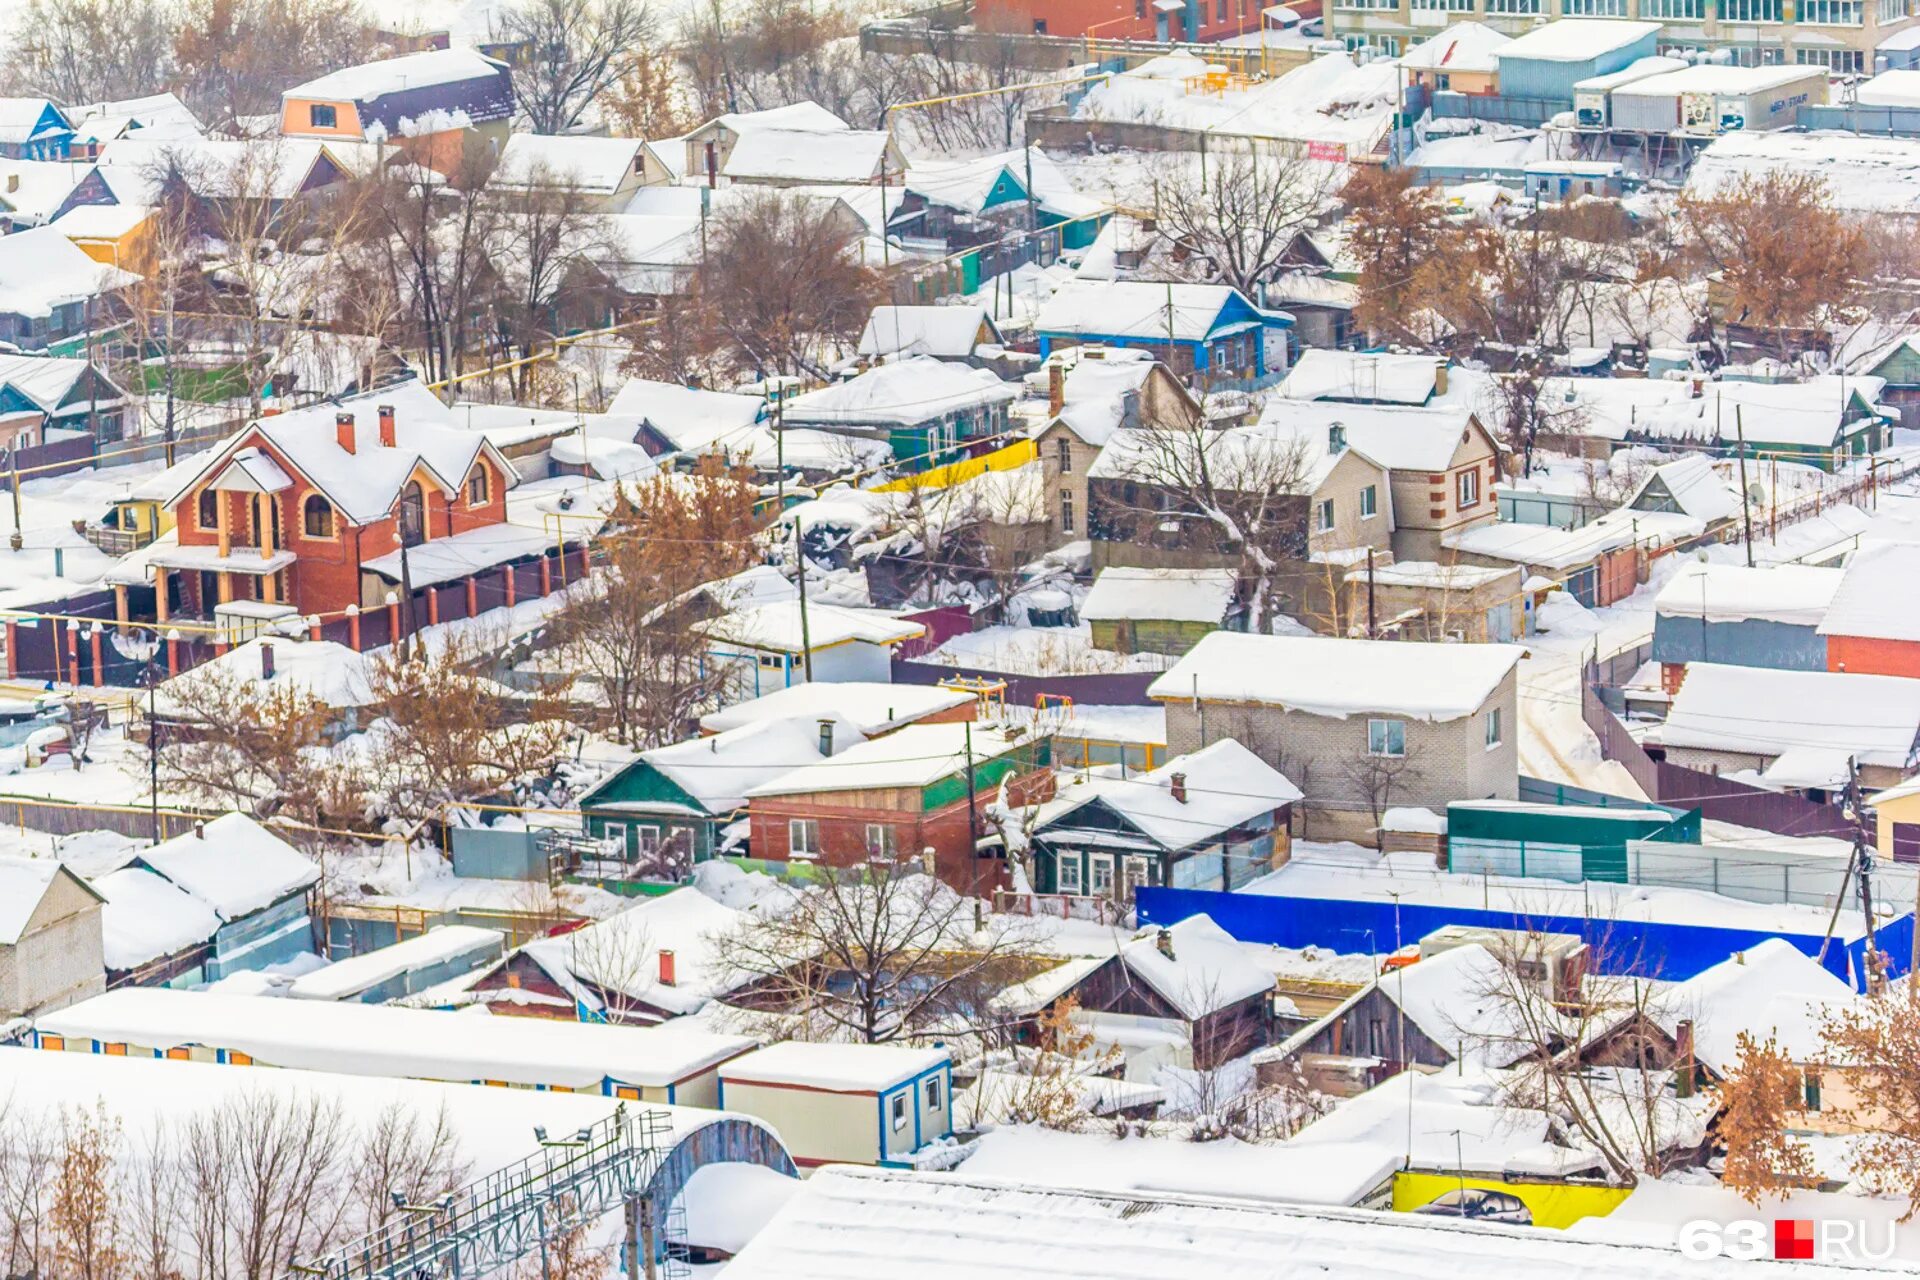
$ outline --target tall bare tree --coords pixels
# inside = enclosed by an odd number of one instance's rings
[[[1331,201],[1334,167],[1287,149],[1254,153],[1237,151],[1205,158],[1198,164],[1185,155],[1161,164],[1154,170],[1149,191],[1155,222],[1161,231],[1209,263],[1217,279],[1256,299],[1261,286],[1273,278],[1296,235],[1312,226]]]
[[[375,53],[370,26],[357,0],[181,0],[174,51],[179,92],[207,123],[251,137],[256,131],[247,127],[251,117],[271,116],[276,122],[284,90],[326,72],[369,58]]]
[[[166,0],[31,0],[14,18],[7,81],[10,92],[24,96],[45,96],[69,106],[148,95],[166,89],[174,75],[175,10]]]
[[[492,22],[492,40],[521,47],[521,54],[512,64],[512,82],[517,104],[535,134],[561,134],[575,129],[604,93],[616,86],[629,66],[628,57],[651,42],[655,23],[644,0],[522,0],[498,12]]]

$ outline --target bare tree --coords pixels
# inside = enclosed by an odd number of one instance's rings
[[[354,807],[341,775],[316,762],[314,750],[326,745],[334,711],[311,694],[287,686],[261,691],[253,680],[225,665],[195,669],[166,682],[156,699],[161,722],[149,728],[161,736],[158,764],[161,786],[193,800],[250,813],[280,812],[311,824],[329,813],[344,813]]]
[[[174,11],[166,0],[31,0],[14,20],[7,79],[10,92],[24,96],[45,96],[69,106],[148,95],[167,89],[174,73]]]
[[[1522,477],[1530,476],[1533,458],[1542,435],[1561,436],[1579,434],[1586,421],[1586,411],[1579,403],[1555,398],[1548,391],[1546,361],[1536,353],[1529,353],[1518,362],[1513,370],[1495,379],[1494,426],[1509,447],[1522,458]]]
[[[55,1117],[18,1103],[10,1096],[0,1104],[0,1238],[0,1270],[10,1276],[33,1276],[52,1263],[52,1239],[47,1223],[50,1200],[62,1157],[62,1139]]]
[[[492,23],[492,40],[497,43],[521,46],[522,54],[511,63],[516,102],[535,134],[563,134],[574,129],[602,95],[618,84],[632,52],[652,42],[654,24],[645,0],[523,0],[498,12]]]
[[[577,265],[606,263],[615,256],[616,245],[610,221],[592,210],[589,199],[570,176],[556,175],[537,165],[516,188],[500,199],[497,220],[498,243],[490,256],[504,283],[496,324],[503,361],[523,360],[565,331],[567,315],[598,314],[605,309],[583,295]],[[518,402],[531,396],[535,365],[525,362],[509,370],[509,394]]]
[[[714,939],[715,955],[736,974],[750,975],[750,1005],[769,1012],[793,1038],[885,1043],[928,1033],[956,1035],[983,1032],[995,1023],[991,996],[1033,972],[1035,939],[1029,920],[991,914],[925,872],[917,858],[874,857],[857,869],[823,869],[783,912],[744,920],[737,928]]]
[[[338,1103],[311,1096],[282,1097],[262,1092],[237,1095],[184,1121],[181,1141],[182,1167],[189,1211],[186,1233],[200,1274],[242,1280],[277,1280],[298,1263],[324,1252],[341,1237],[346,1221],[343,1179],[349,1169],[349,1130]]]
[[[189,104],[209,123],[243,134],[246,118],[270,114],[277,121],[282,93],[290,86],[371,56],[375,52],[370,28],[356,0],[182,0],[173,51],[179,71],[177,87]]]
[[[91,1112],[80,1108],[63,1114],[63,1149],[49,1211],[58,1271],[64,1280],[109,1280],[122,1275],[129,1262],[120,1246],[121,1208],[116,1164],[121,1137],[118,1121],[109,1116],[102,1100]]]
[[[1341,767],[1349,784],[1365,805],[1375,837],[1376,849],[1384,850],[1385,834],[1382,823],[1385,812],[1391,805],[1401,780],[1410,773],[1418,775],[1417,752],[1411,743],[1397,754],[1376,753],[1370,749],[1355,752],[1342,762]]]
[[[1418,291],[1415,272],[1440,248],[1446,226],[1445,210],[1432,189],[1412,183],[1412,170],[1360,165],[1340,195],[1349,208],[1348,250],[1358,264],[1359,276],[1355,320],[1369,332],[1405,340],[1415,338],[1424,303]]]
[[[443,1104],[431,1114],[417,1112],[394,1101],[381,1109],[355,1146],[353,1167],[349,1171],[347,1220],[354,1234],[369,1234],[388,1224],[398,1212],[391,1199],[396,1192],[409,1204],[428,1204],[466,1183],[472,1167],[461,1155],[458,1137]]]
[[[1291,150],[1237,152],[1206,158],[1197,166],[1184,156],[1158,166],[1151,180],[1150,199],[1156,225],[1167,235],[1210,263],[1216,278],[1253,298],[1278,271],[1284,256],[1297,235],[1312,226],[1331,200],[1333,167]]]

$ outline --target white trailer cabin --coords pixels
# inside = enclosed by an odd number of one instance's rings
[[[720,1067],[720,1107],[762,1120],[775,1129],[802,1170],[830,1163],[908,1167],[917,1151],[951,1135],[951,1059],[946,1049],[916,1049],[886,1045],[785,1042],[734,1059]]]

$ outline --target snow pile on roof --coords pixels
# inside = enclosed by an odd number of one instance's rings
[[[1043,152],[1036,149],[1010,151],[972,159],[914,162],[903,179],[902,193],[913,192],[930,202],[972,214],[985,213],[990,199],[1006,179],[1014,189],[1028,193],[1039,209],[1062,218],[1078,218],[1105,208],[1104,202],[1079,193],[1064,167]]]
[[[1464,945],[1395,970],[1391,977],[1381,979],[1380,988],[1431,1041],[1463,1056],[1470,1064],[1504,1067],[1530,1051],[1537,1030],[1526,1025],[1538,1012],[1518,1007],[1511,994],[1516,977],[1508,973],[1501,959],[1478,943]]]
[[[972,354],[984,328],[991,340],[994,331],[985,306],[885,305],[875,307],[858,342],[857,353],[863,356],[926,356],[960,360]]]
[[[1443,534],[1442,545],[1448,551],[1505,560],[1518,565],[1535,566],[1548,571],[1570,570],[1589,563],[1608,552],[1634,544],[1653,550],[1703,534],[1703,522],[1679,512],[1638,511],[1622,507],[1581,527],[1568,530],[1499,520]]]
[[[70,413],[77,407],[84,413],[87,406],[83,396],[78,406],[68,402],[90,367],[85,359],[0,353],[0,383],[19,392],[47,414]],[[98,405],[116,404],[124,401],[126,395],[103,378]]]
[[[570,187],[597,194],[612,194],[635,172],[644,141],[632,138],[512,133],[488,182],[490,186],[519,188]]]
[[[756,181],[834,183],[865,183],[873,180],[885,164],[890,134],[878,131],[755,128],[741,134],[721,169],[724,177],[734,181]]]
[[[1823,635],[1920,642],[1920,593],[1912,588],[1920,579],[1920,544],[1889,544],[1863,548],[1850,559],[1818,632]]]
[[[1479,22],[1465,21],[1453,24],[1415,47],[1398,60],[1403,68],[1451,73],[1461,71],[1494,72],[1497,68],[1494,51],[1512,42],[1512,38]]]
[[[1785,564],[1753,569],[1740,565],[1689,562],[1682,565],[1655,598],[1655,613],[1669,617],[1704,618],[1712,622],[1770,621],[1795,626],[1816,627],[1821,623],[1845,575],[1842,569]]]
[[[1062,387],[1063,407],[1057,419],[1088,445],[1104,448],[1115,432],[1137,415],[1136,401],[1156,362],[1150,353],[1136,349],[1075,346],[1054,354],[1050,359],[1068,365]],[[1050,378],[1050,372],[1043,372],[1036,377]]]
[[[631,1085],[660,1087],[679,1082],[747,1049],[753,1042],[747,1037],[716,1034],[681,1022],[646,1028],[410,1009],[348,1001],[305,1001],[128,987],[35,1019],[39,1032],[161,1049],[192,1045],[240,1050],[253,1058],[255,1065],[339,1072],[356,1075],[461,1081],[498,1080],[517,1085],[601,1088],[608,1079]]]
[[[1251,959],[1245,947],[1203,913],[1187,918],[1167,928],[1147,928],[1120,949],[1120,958],[1129,970],[1175,1008],[1182,1017],[1192,1022],[1274,988],[1274,972]],[[1162,951],[1162,933],[1166,934],[1167,949]]]
[[[1849,212],[1920,213],[1920,139],[1849,134],[1838,132],[1782,133],[1736,130],[1716,137],[1696,159],[1687,181],[1687,194],[1697,197],[1712,197],[1745,178],[1777,171],[1812,174],[1825,180],[1827,200]]]
[[[772,129],[826,133],[847,131],[850,127],[846,122],[829,110],[809,100],[753,112],[724,113],[693,133],[701,133],[716,125],[742,136],[761,129]]]
[[[456,924],[436,926],[421,934],[372,951],[340,960],[295,979],[286,993],[290,998],[333,1001],[354,999],[366,991],[403,974],[427,969],[466,957],[472,967],[500,955],[505,939],[498,930]]]
[[[1623,506],[1634,507],[1658,485],[1668,499],[1683,513],[1708,525],[1740,515],[1744,508],[1742,495],[1726,480],[1706,455],[1698,453],[1652,468]]]
[[[781,1042],[736,1058],[720,1066],[721,1079],[731,1083],[763,1083],[842,1093],[878,1093],[950,1064],[950,1053],[945,1049],[920,1049],[892,1045],[837,1043]]]
[[[1335,436],[1376,464],[1394,470],[1417,472],[1443,472],[1449,469],[1475,418],[1464,408],[1428,408],[1299,400],[1270,397],[1258,423],[1262,429],[1311,440],[1316,450],[1330,458],[1338,453]]]
[[[821,718],[834,722],[834,747],[840,751],[866,740],[854,725],[830,710],[818,716],[772,719],[748,723],[713,736],[696,738],[643,752],[640,758],[702,804],[708,814],[723,815],[744,807],[748,793],[794,769],[824,759],[819,748]]]
[[[1372,1144],[1401,1152],[1414,1166],[1502,1173],[1512,1152],[1547,1141],[1550,1120],[1543,1111],[1516,1106],[1485,1073],[1452,1068],[1435,1075],[1409,1069],[1336,1106],[1331,1112],[1310,1123],[1284,1144],[1288,1148],[1318,1148],[1343,1144]],[[1382,991],[1391,995],[1397,975],[1382,980]],[[1413,1133],[1408,1134],[1408,1115],[1414,1116]]]
[[[16,144],[23,144],[64,131],[66,126],[57,122],[63,118],[59,110],[49,99],[32,97],[0,97],[0,141]],[[41,122],[50,112],[55,122],[42,127]]]
[[[974,766],[1010,753],[1026,741],[1022,736],[1001,729],[958,723],[914,724],[855,746],[828,759],[794,769],[749,790],[748,797],[891,788],[919,788],[966,771],[970,744]]]
[[[1774,1035],[1781,1049],[1798,1062],[1822,1062],[1826,1057],[1821,1025],[1828,1007],[1854,1002],[1856,994],[1848,985],[1784,939],[1774,938],[1759,943],[1677,985],[1651,1006],[1670,1032],[1681,1018],[1694,1021],[1695,1054],[1702,1063],[1722,1076],[1739,1058],[1737,1038],[1743,1031],[1760,1041]]]
[[[1911,761],[1920,731],[1920,680],[1892,676],[1755,668],[1691,662],[1659,733],[1662,745],[1776,756],[1798,748],[1817,748],[1836,754],[1844,770],[1844,755],[1853,754],[1863,763],[1904,769]]]
[[[1355,150],[1369,149],[1386,129],[1393,111],[1399,68],[1392,58],[1358,65],[1345,53],[1323,54],[1268,81],[1208,90],[1203,80],[1214,68],[1199,57],[1179,53],[1160,57],[1090,88],[1074,110],[1076,118],[1140,123],[1234,135],[1342,143]]]
[[[1830,448],[1848,425],[1849,412],[1878,402],[1886,384],[1883,378],[1823,375],[1797,383],[1772,383],[1722,380],[1713,383],[1701,397],[1662,407],[1651,407],[1637,414],[1633,430],[1651,438],[1727,443],[1737,441],[1743,431],[1748,444],[1790,444],[1813,448]],[[1853,425],[1865,425],[1856,417]]]
[[[1703,63],[1633,80],[1613,90],[1617,96],[1629,98],[1643,96],[1671,100],[1683,94],[1708,93],[1731,95],[1757,93],[1784,87],[1818,74],[1802,64],[1746,67],[1735,65]]]
[[[1017,389],[991,372],[922,355],[879,366],[840,383],[787,400],[782,414],[786,423],[881,428],[894,424],[924,422],[969,409],[1009,403],[1018,397]]]
[[[61,864],[53,859],[31,858],[0,854],[0,945],[11,945],[19,941],[45,893],[61,870]]]
[[[60,230],[52,227],[36,227],[0,237],[0,313],[45,318],[58,308],[120,289],[140,279],[136,274],[93,260]]]
[[[685,1217],[675,1237],[695,1247],[716,1250],[729,1255],[739,1253],[804,1184],[798,1179],[757,1164],[722,1162],[700,1165],[689,1175],[676,1201]]]
[[[1423,561],[1397,561],[1388,565],[1378,565],[1371,569],[1363,567],[1348,572],[1345,579],[1348,584],[1364,584],[1370,581],[1379,585],[1447,591],[1471,591],[1510,575],[1518,575],[1518,566],[1490,567]]]
[[[318,882],[321,874],[318,866],[255,820],[237,812],[221,816],[190,833],[165,841],[141,852],[138,860],[181,888],[210,904],[223,920],[232,921],[269,906]]]
[[[1165,483],[1168,478],[1196,474],[1203,465],[1212,484],[1222,491],[1311,493],[1337,460],[1327,449],[1325,433],[1283,430],[1262,423],[1251,426],[1199,429],[1125,428],[1114,431],[1086,473],[1091,479],[1135,480],[1145,484]]]
[[[1238,577],[1232,569],[1145,568],[1117,566],[1102,570],[1078,611],[1082,620],[1166,620],[1199,622],[1218,627],[1233,602]]]
[[[1418,720],[1449,721],[1474,714],[1512,673],[1526,650],[1507,644],[1459,644],[1215,633],[1207,636],[1149,687],[1147,696],[1167,703],[1196,698],[1213,701],[1272,705],[1309,714],[1339,718],[1370,712],[1388,712]]]
[[[1094,777],[1062,786],[1055,800],[1043,807],[1041,829],[1072,826],[1070,814],[1097,798],[1167,850],[1183,849],[1302,799],[1302,792],[1286,776],[1234,739],[1222,739],[1200,750],[1173,758],[1147,773],[1126,777]],[[1173,795],[1173,778],[1184,777],[1184,799]]]
[[[609,996],[642,1002],[671,1016],[691,1014],[757,976],[725,964],[723,940],[738,930],[747,915],[689,886],[640,901],[604,919],[564,935],[531,941],[521,949],[590,1012],[603,1011]],[[661,954],[673,955],[673,983],[661,982]]]
[[[852,723],[863,735],[871,737],[897,729],[925,717],[964,706],[975,699],[971,693],[932,686],[906,685],[869,682],[823,683],[797,684],[702,716],[699,724],[704,733],[718,733],[763,721],[783,719],[815,720],[830,715]]]
[[[1920,70],[1897,68],[1884,71],[1859,84],[1854,99],[1862,106],[1905,107],[1920,107]]]
[[[683,452],[703,452],[719,446],[731,450],[747,440],[750,430],[766,416],[766,403],[763,397],[719,392],[638,378],[628,380],[614,396],[607,409],[608,418],[635,418],[650,425]]]
[[[815,604],[808,608],[804,638],[798,600],[770,603],[741,609],[698,624],[696,629],[713,640],[776,652],[801,655],[809,644],[815,652],[838,644],[853,642],[889,646],[922,635],[926,627],[877,610]]]
[[[1276,390],[1279,396],[1300,400],[1378,401],[1406,405],[1423,405],[1434,395],[1447,362],[1443,357],[1381,353],[1366,353],[1314,348],[1303,353]]]
[[[507,66],[472,49],[446,49],[410,54],[342,68],[284,91],[283,99],[309,99],[366,102],[390,94],[483,78],[492,79]]]
[[[313,699],[326,706],[339,709],[367,706],[374,701],[369,659],[338,642],[284,637],[258,637],[163,683],[155,693],[158,709],[176,715],[191,705],[191,695],[180,692],[204,681],[223,686],[230,682],[262,698],[285,695]],[[263,650],[271,650],[274,672],[270,678],[263,675]]]
[[[1648,379],[1566,377],[1543,379],[1540,404],[1566,411],[1577,434],[1619,440],[1638,426],[1639,418],[1650,410],[1687,401],[1691,397],[1687,383],[1678,380]]]
[[[1231,286],[1202,284],[1165,284],[1125,281],[1072,280],[1062,285],[1040,309],[1033,326],[1038,333],[1089,337],[1120,337],[1197,342],[1214,334],[1222,311],[1238,295]]]
[[[275,138],[269,142],[223,138],[179,137],[150,138],[138,132],[107,144],[96,159],[97,170],[120,204],[156,205],[162,202],[166,180],[177,175],[193,193],[204,198],[244,197],[285,201],[299,195],[321,161],[335,159],[323,143],[313,139]]]
[[[1508,59],[1571,62],[1588,61],[1613,50],[1626,47],[1660,31],[1660,23],[1622,20],[1570,18],[1553,21],[1532,29],[1495,51],[1495,58],[1503,62]]]
[[[154,873],[137,867],[124,867],[91,881],[94,889],[104,900],[101,921],[105,965],[111,970],[130,970],[209,941],[221,927],[220,916],[205,902]]]

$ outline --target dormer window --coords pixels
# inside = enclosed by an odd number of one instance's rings
[[[337,127],[337,109],[335,105],[327,104],[311,104],[309,108],[310,127],[318,129],[332,129]]]
[[[218,525],[219,497],[218,492],[209,486],[199,493],[197,503],[197,523],[201,530],[215,530]]]
[[[1347,445],[1345,429],[1343,424],[1336,422],[1329,425],[1328,430],[1328,453],[1337,454],[1343,451]]]

